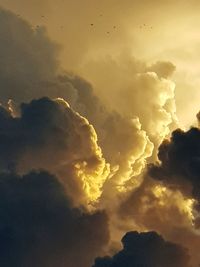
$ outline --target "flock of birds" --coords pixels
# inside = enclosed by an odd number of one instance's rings
[[[143,24],[139,26],[139,29],[142,30],[151,29],[152,31],[153,27],[154,26],[148,26],[147,24]],[[112,28],[112,30],[116,30],[117,28],[117,27],[115,24]],[[95,27],[95,24],[94,23],[90,23],[91,28],[92,27]],[[63,31],[64,27],[62,24],[60,27],[61,31],[62,29]],[[111,30],[110,30],[106,32],[108,35],[111,33]],[[40,18],[45,19],[45,16],[43,15],[40,16],[42,17]],[[36,25],[36,28],[39,28],[40,26],[41,25]],[[103,17],[103,14],[98,15],[101,17]],[[18,17],[21,17],[20,14],[17,14]]]
[[[117,28],[114,24],[113,29],[115,30]],[[93,22],[92,24],[91,22],[90,26],[94,26]],[[110,34],[110,31],[105,32],[108,34]]]
[[[153,27],[154,26],[148,26],[147,24],[143,24],[139,26],[139,29],[142,30],[146,30],[151,29],[152,31]],[[116,30],[117,28],[117,27],[115,24],[113,27],[113,30]],[[95,26],[94,23],[91,23],[90,26],[93,27]],[[109,34],[112,32],[110,31],[105,32],[108,34]],[[101,14],[100,16],[102,17],[104,15]]]

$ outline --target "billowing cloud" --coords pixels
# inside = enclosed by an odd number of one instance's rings
[[[129,55],[122,55],[116,58],[110,56],[99,60],[90,62],[83,67],[84,73],[86,77],[90,77],[93,82],[97,87],[96,91],[106,105],[110,108],[118,111],[121,115],[129,117],[134,116],[138,117],[143,128],[152,142],[154,143],[154,156],[158,147],[163,140],[177,124],[175,97],[175,85],[171,78],[176,66],[169,62],[158,62],[152,65],[149,65],[144,62],[140,61]],[[98,76],[100,72],[102,75]]]
[[[129,225],[135,225],[136,229],[149,230],[155,230],[162,234],[167,239],[180,244],[184,244],[189,250],[192,257],[192,266],[196,266],[200,260],[197,249],[200,243],[199,230],[195,230],[199,225],[199,184],[198,180],[199,174],[199,162],[198,164],[200,133],[199,128],[193,127],[186,131],[179,129],[174,131],[170,139],[166,139],[159,147],[158,156],[159,162],[150,165],[147,172],[144,176],[144,182],[138,189],[133,191],[127,199],[123,200],[118,214],[121,219],[125,221],[129,221]],[[200,118],[198,113],[197,118]],[[149,178],[150,175],[153,179]]]
[[[5,267],[18,266],[23,266],[66,267],[64,266],[74,267],[79,266],[86,267],[91,265],[95,256],[100,252],[107,243],[109,238],[108,227],[108,219],[105,211],[97,211],[94,213],[87,213],[86,211],[72,208],[71,203],[65,193],[64,187],[58,182],[57,178],[45,172],[32,172],[23,176],[12,173],[0,173],[0,201],[1,205],[0,212],[0,257],[1,265]]]
[[[67,102],[61,99],[53,100],[47,98],[43,98],[38,100],[34,100],[28,104],[21,104],[21,115],[18,117],[14,117],[2,107],[0,114],[0,148],[1,152],[0,157],[0,164],[1,170],[8,171],[13,170],[19,173],[25,173],[33,169],[43,169],[48,170],[52,173],[56,174],[65,185],[69,195],[73,198],[75,204],[83,203],[87,204],[88,202],[97,200],[101,194],[101,189],[109,173],[109,166],[104,159],[100,148],[97,143],[97,137],[94,129],[85,118],[81,116],[70,108]]]
[[[74,54],[80,64],[76,69],[85,79],[73,73],[63,70],[58,60],[60,47],[49,39],[46,29],[40,26],[33,27],[19,16],[1,9],[0,14],[0,55],[2,59],[0,69],[0,100],[3,104],[0,108],[0,170],[7,173],[6,179],[18,173],[22,181],[32,169],[46,170],[56,176],[62,184],[72,204],[70,204],[70,212],[75,210],[71,205],[93,207],[106,207],[110,218],[111,238],[117,230],[125,232],[131,228],[144,231],[155,230],[169,240],[184,243],[192,255],[198,255],[199,238],[193,227],[193,206],[195,201],[191,197],[199,198],[196,186],[199,186],[197,174],[192,174],[194,178],[189,178],[190,168],[194,168],[193,172],[198,172],[198,150],[190,139],[200,130],[196,128],[190,129],[191,133],[177,130],[170,141],[164,141],[160,148],[158,165],[151,166],[151,175],[157,178],[153,180],[143,176],[146,164],[156,159],[157,149],[164,139],[177,124],[175,98],[175,84],[170,80],[175,68],[173,63],[161,61],[149,65],[134,58],[128,48],[126,54],[113,52],[112,56],[99,57],[97,48],[102,44],[102,50],[108,46],[99,41],[92,42],[93,49],[82,62],[81,53]],[[73,254],[76,248],[82,251],[82,234],[73,241],[73,249],[67,248],[67,260],[54,259],[50,239],[46,250],[52,257],[49,261],[42,264],[53,267],[68,263],[76,267],[85,259],[73,259],[81,253],[88,259],[83,264],[89,265],[91,255],[96,256],[108,239],[104,226],[107,219],[103,212],[96,216],[98,222],[90,223],[89,217],[95,215],[76,210],[79,217],[86,216],[85,225],[93,228],[90,235],[102,234],[102,238],[94,249],[94,254],[88,254],[87,249],[93,251],[93,247],[86,240],[83,252]],[[91,32],[87,35],[79,29],[78,34],[87,41],[81,46],[79,41],[72,47],[79,52],[79,47],[86,51]],[[167,255],[175,255],[165,249],[166,242],[156,234],[149,233],[149,236],[155,238]],[[159,267],[160,260],[165,260],[164,256],[160,259],[151,258],[146,250],[148,260]],[[174,266],[187,266],[187,258],[183,255],[186,265],[182,265],[181,259],[175,256]],[[179,138],[187,145],[182,149],[176,148]],[[181,160],[168,159],[171,155],[171,149],[176,156],[182,155]],[[112,266],[114,258],[104,259],[104,265]],[[40,5],[43,11],[51,3],[47,0]],[[66,64],[70,69],[73,56],[69,56],[69,60]],[[122,35],[115,34],[116,40],[120,39],[124,42]],[[68,23],[69,28],[74,32],[73,23]],[[193,156],[190,151],[195,154],[193,163],[188,162]],[[92,26],[89,22],[89,31],[97,29]],[[126,9],[132,1],[125,1]],[[97,14],[100,21],[105,14]],[[183,153],[190,145],[185,158]],[[127,254],[125,247],[121,255]],[[95,264],[101,264],[103,260],[98,260]],[[46,21],[46,15],[39,14]],[[32,255],[39,255],[34,249]],[[29,232],[25,232],[24,236],[30,236]],[[58,217],[65,224],[65,219]],[[118,30],[112,26],[113,32]],[[173,174],[169,171],[173,166]],[[78,225],[82,228],[82,220]],[[88,236],[87,230],[82,231]],[[63,25],[58,30],[63,31]],[[127,32],[120,30],[126,36]],[[168,178],[162,176],[165,172]],[[24,102],[19,109],[20,102]],[[132,237],[139,235],[135,233]]]
[[[140,266],[157,267],[163,266],[164,267],[189,267],[189,256],[187,250],[176,244],[166,241],[159,235],[155,232],[146,232],[142,233],[134,232],[128,232],[122,239],[123,249],[116,254],[112,257],[97,258],[93,267],[136,267]]]
[[[0,76],[0,83],[2,87],[0,94],[0,99],[4,104],[11,99],[17,104],[23,101],[29,101],[34,98],[46,96],[53,98],[61,97],[67,101],[73,109],[89,120],[94,127],[98,135],[99,143],[106,160],[111,164],[112,172],[111,174],[113,183],[119,190],[125,190],[125,183],[131,181],[133,176],[137,176],[144,167],[147,158],[152,155],[153,145],[144,130],[139,118],[133,113],[129,116],[121,113],[121,109],[113,111],[106,107],[99,98],[95,95],[94,88],[89,83],[79,76],[62,71],[57,61],[57,46],[49,40],[44,29],[38,27],[34,29],[25,21],[8,11],[1,10],[1,28],[3,41],[1,44],[2,48],[0,53],[2,53],[7,68],[3,67]],[[19,35],[15,38],[15,31],[19,31]],[[104,174],[101,173],[103,181],[105,179]],[[9,55],[14,52],[14,58]],[[23,61],[18,60],[23,56]],[[89,176],[88,179],[93,179]]]
[[[134,187],[138,184],[139,180],[137,178],[142,171],[145,167],[147,158],[152,155],[153,145],[150,141],[146,133],[142,128],[141,124],[137,118],[133,119],[124,118],[117,113],[113,113],[113,115],[108,117],[104,124],[105,130],[105,138],[102,143],[102,147],[106,157],[111,164],[112,169],[111,170],[110,178],[105,185],[105,190],[111,188],[117,187],[118,191],[126,191]],[[112,199],[112,194],[110,191],[109,195]],[[113,137],[112,133],[116,133]]]
[[[167,239],[180,244],[184,244],[189,250],[192,257],[192,266],[196,266],[200,260],[197,249],[200,243],[199,230],[194,228],[199,226],[199,190],[198,175],[199,141],[199,128],[193,127],[187,131],[176,129],[169,140],[164,140],[160,147],[158,155],[159,161],[157,164],[151,164],[141,186],[134,190],[127,199],[123,200],[118,214],[122,221],[126,221],[127,225],[134,225],[136,229],[145,230],[154,230],[159,232]],[[150,174],[153,180],[148,177]],[[119,224],[118,228],[123,224]]]

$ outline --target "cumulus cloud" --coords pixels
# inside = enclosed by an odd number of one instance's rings
[[[138,178],[138,176],[142,171],[145,167],[147,158],[151,156],[153,148],[153,145],[150,141],[145,131],[143,130],[139,121],[137,118],[133,119],[123,118],[118,113],[113,113],[113,115],[108,117],[104,124],[105,130],[105,138],[102,143],[102,147],[106,157],[111,164],[111,170],[110,179],[106,182],[104,187],[105,193],[107,189],[113,188],[117,187],[117,191],[123,192],[133,188],[141,181]],[[107,194],[112,198],[112,193]],[[115,132],[115,136],[111,135]]]
[[[130,227],[131,225],[140,230],[154,230],[160,233],[167,239],[180,244],[184,244],[189,250],[192,257],[192,266],[196,266],[200,260],[197,249],[200,243],[199,234],[199,229],[195,230],[199,225],[199,187],[198,178],[199,138],[199,128],[193,127],[187,131],[178,129],[173,132],[171,138],[164,141],[160,146],[158,156],[159,162],[150,165],[144,177],[143,183],[128,196],[127,199],[123,199],[118,212],[118,221],[115,225],[119,228],[123,226],[123,223],[120,223],[120,219],[125,222]]]
[[[48,98],[41,98],[43,99],[34,100],[27,104],[21,104],[21,115],[18,117],[13,117],[8,110],[1,107],[0,112],[0,148],[1,152],[0,157],[0,166],[2,171],[14,171],[18,173],[25,173],[33,169],[43,169],[48,170],[52,173],[56,174],[62,182],[66,185],[66,189],[73,199],[76,204],[83,203],[87,204],[88,202],[97,200],[101,194],[101,189],[109,173],[109,166],[104,159],[100,148],[97,143],[97,137],[94,129],[86,119],[71,109],[67,102],[61,99],[51,100]]]
[[[93,259],[103,248],[103,246],[107,244],[109,236],[108,231],[108,221],[107,216],[104,211],[97,211],[94,213],[87,213],[86,211],[72,208],[71,203],[65,193],[64,187],[58,182],[57,178],[45,172],[32,172],[22,176],[12,173],[0,173],[0,200],[1,204],[0,213],[0,257],[1,265],[5,267],[16,266],[26,266],[63,267],[67,266],[72,267],[81,266],[86,267],[92,264]]]
[[[0,10],[0,39],[0,55],[2,59],[0,69],[0,102],[4,103],[0,108],[0,170],[11,174],[18,173],[22,176],[33,169],[45,169],[58,177],[74,206],[87,205],[99,201],[95,207],[99,206],[108,208],[112,222],[113,218],[119,220],[125,217],[125,221],[114,222],[121,226],[126,232],[126,221],[136,213],[135,226],[144,230],[157,230],[170,240],[175,240],[175,234],[171,232],[172,228],[178,233],[177,224],[180,223],[182,229],[187,229],[187,235],[191,237],[191,212],[193,200],[187,199],[178,191],[177,182],[173,182],[174,188],[166,188],[167,182],[163,185],[154,180],[150,182],[145,179],[141,186],[142,178],[141,174],[145,168],[146,163],[155,159],[159,145],[175,126],[177,122],[174,95],[175,85],[170,78],[176,68],[172,63],[160,61],[154,64],[149,65],[128,55],[117,58],[110,57],[103,60],[88,62],[83,65],[85,77],[90,79],[95,87],[80,76],[63,70],[57,60],[59,47],[49,39],[45,28],[39,26],[34,29],[25,21],[9,11]],[[161,145],[160,152],[158,156],[161,162],[152,173],[161,172],[168,156],[164,151],[166,145]],[[120,200],[127,196],[124,192],[133,190],[126,203],[122,203],[120,211],[116,211]],[[183,238],[176,238],[181,242],[190,242],[189,247],[194,238],[185,238],[185,234]],[[180,191],[184,194],[189,182],[185,178],[184,189]],[[195,157],[196,163],[192,165],[198,172],[198,159]],[[171,221],[172,216],[177,219],[177,223]],[[74,266],[80,266],[78,259]],[[18,106],[21,102],[25,102],[19,109]],[[172,225],[167,231],[168,224]],[[196,238],[195,243],[198,247],[198,242]],[[187,193],[189,197],[194,195]]]
[[[171,78],[176,66],[169,62],[158,62],[152,65],[148,65],[144,62],[136,59],[132,56],[123,54],[117,58],[111,57],[106,57],[102,61],[101,59],[90,62],[83,67],[83,73],[93,81],[97,88],[96,90],[98,94],[108,106],[118,111],[121,115],[130,117],[133,116],[137,116],[148,136],[155,146],[154,155],[155,156],[158,147],[163,140],[177,124],[175,97],[175,85]],[[98,76],[100,72],[102,75]]]
[[[53,98],[61,97],[67,101],[73,109],[89,120],[94,127],[98,135],[99,143],[106,160],[112,165],[112,180],[117,189],[125,190],[125,183],[132,180],[132,177],[138,175],[144,167],[146,160],[152,153],[153,145],[144,130],[139,118],[134,113],[130,116],[122,115],[120,109],[115,111],[109,110],[95,94],[94,89],[92,85],[79,76],[63,71],[60,67],[57,61],[57,47],[53,42],[49,40],[45,30],[40,27],[34,29],[25,21],[8,11],[2,10],[0,16],[2,21],[1,28],[3,41],[1,44],[2,47],[1,52],[4,57],[5,64],[8,68],[2,67],[0,74],[0,83],[2,87],[0,94],[1,101],[5,104],[11,98],[13,103],[20,104],[18,103],[29,101],[34,98],[46,96]],[[15,38],[15,31],[20,32]],[[14,53],[13,58],[9,55]],[[23,60],[19,60],[22,56]],[[93,179],[89,176],[88,179]]]
[[[200,243],[198,227],[199,228],[199,167],[198,159],[199,157],[199,143],[200,132],[198,127],[193,127],[186,131],[179,129],[175,130],[172,134],[170,139],[165,139],[159,148],[158,155],[159,162],[149,165],[147,172],[144,176],[144,180],[143,184],[131,193],[126,200],[123,200],[118,212],[119,218],[125,221],[129,221],[129,225],[135,225],[136,229],[149,230],[156,230],[169,240],[183,244],[188,248],[192,257],[192,266],[196,266],[200,260],[197,249]],[[199,113],[197,117],[199,120]]]
[[[189,256],[187,250],[180,246],[170,242],[166,241],[159,235],[155,232],[146,232],[142,233],[134,232],[128,232],[122,239],[123,249],[116,254],[112,257],[97,258],[93,267],[136,267],[140,266],[157,267],[163,266],[164,267],[189,267]]]

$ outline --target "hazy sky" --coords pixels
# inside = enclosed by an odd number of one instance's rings
[[[199,1],[158,1],[104,0],[87,0],[83,1],[79,0],[60,0],[56,1],[50,0],[33,0],[29,1],[21,0],[0,0],[1,5],[14,11],[29,21],[34,25],[42,25],[46,26],[50,36],[57,42],[62,45],[62,51],[60,57],[63,66],[69,70],[76,71],[92,82],[96,89],[103,91],[100,74],[94,74],[95,67],[99,72],[99,65],[109,57],[115,60],[119,55],[122,58],[132,55],[137,59],[147,62],[154,62],[157,60],[164,60],[171,61],[176,67],[176,71],[173,78],[177,85],[176,94],[177,107],[179,118],[181,123],[188,125],[192,122],[194,115],[198,110],[198,98],[200,93],[199,88],[200,84],[199,77],[199,62],[200,56],[198,50],[200,40],[199,33]]]

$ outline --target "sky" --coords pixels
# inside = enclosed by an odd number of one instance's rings
[[[200,243],[199,221],[200,193],[200,161],[200,117],[199,113],[200,85],[199,73],[200,57],[198,50],[200,39],[198,32],[200,24],[198,12],[200,5],[199,1],[178,1],[84,0],[29,0],[0,0],[0,171],[0,248],[0,259],[4,267],[36,267],[136,267],[140,266],[157,267],[197,267],[200,263],[198,250]]]
[[[89,1],[91,0],[83,1],[78,0],[74,1],[60,0],[56,2],[49,0],[45,1],[1,0],[1,6],[8,8],[20,15],[34,25],[42,25],[46,26],[50,37],[62,46],[60,56],[62,66],[68,69],[80,74],[93,83],[98,91],[102,91],[102,86],[107,87],[102,81],[99,74],[94,73],[94,69],[98,69],[105,60],[110,57],[115,60],[119,55],[123,60],[125,56],[132,56],[139,60],[143,60],[148,63],[163,60],[172,62],[176,67],[176,71],[173,78],[176,82],[177,87],[176,92],[177,110],[181,124],[189,126],[193,118],[193,113],[198,112],[199,82],[198,74],[199,60],[198,48],[199,40],[198,30],[199,26],[199,21],[198,12],[199,2],[195,0],[189,1],[155,1],[132,1],[128,0],[122,1]]]

